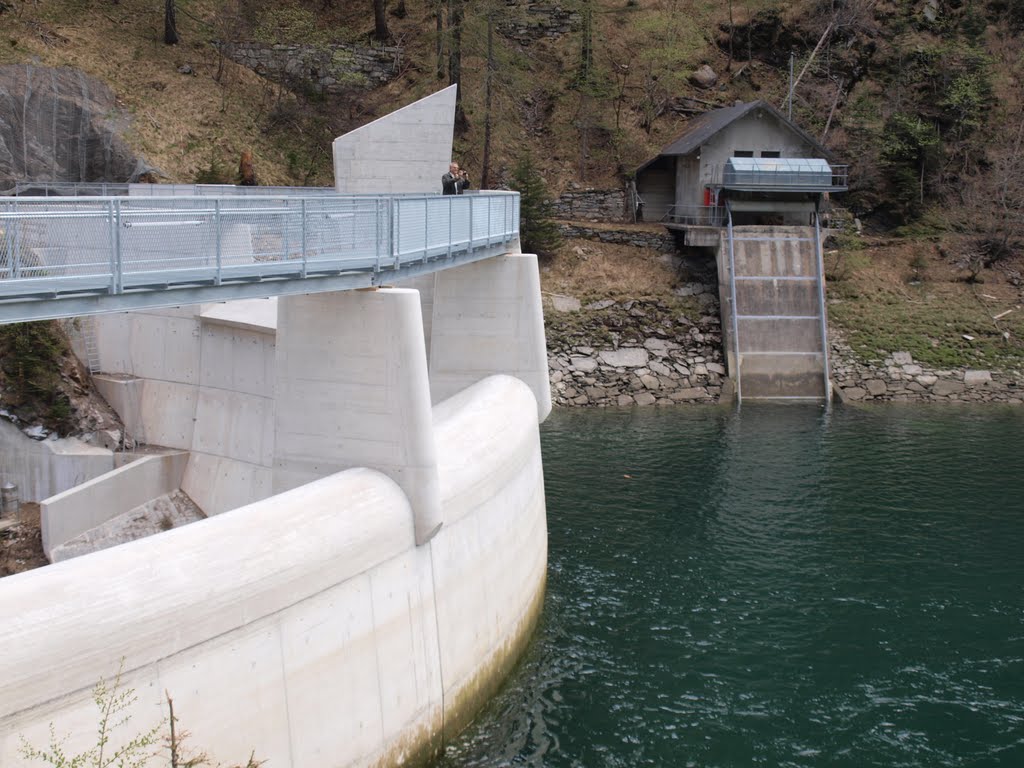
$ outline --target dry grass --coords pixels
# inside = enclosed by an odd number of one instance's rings
[[[556,257],[542,267],[542,288],[546,293],[567,295],[582,299],[629,297],[634,298],[663,297],[671,294],[671,290],[677,281],[676,272],[663,255],[647,249],[582,240],[567,240]]]
[[[211,7],[202,3],[188,3],[188,15],[179,12],[178,25],[182,42],[174,47],[162,44],[163,5],[133,0],[96,7],[54,0],[19,4],[9,33],[16,44],[0,46],[0,64],[34,62],[46,66],[78,68],[108,84],[133,119],[128,139],[132,146],[173,181],[190,182],[215,158],[233,178],[241,151],[252,149],[261,184],[296,184],[289,172],[285,148],[262,129],[269,111],[293,98],[243,67],[222,61],[208,42],[214,36],[212,28],[195,20],[211,16]],[[177,68],[188,65],[195,74],[181,74]],[[222,63],[220,82],[214,80]]]
[[[295,104],[295,98],[244,68],[220,60],[209,41],[230,34],[216,27],[224,0],[190,0],[178,3],[179,46],[162,44],[163,4],[140,0],[94,3],[83,0],[21,0],[2,17],[6,30],[0,52],[0,64],[34,62],[46,66],[75,66],[109,84],[135,121],[128,142],[174,181],[191,182],[216,159],[232,177],[243,149],[252,150],[261,184],[301,184],[294,155],[313,152],[320,159],[310,183],[331,184],[328,137],[267,130],[270,112]],[[579,131],[580,94],[567,86],[580,57],[577,33],[542,41],[522,49],[504,44],[494,95],[492,185],[508,179],[508,171],[523,148],[530,146],[553,194],[575,180],[601,187],[620,186],[622,173],[634,168],[680,131],[685,121],[669,114],[657,120],[650,134],[639,128],[637,113],[624,106],[617,122],[611,106],[603,105],[592,116],[600,125],[582,149]],[[688,48],[679,75],[705,61],[723,73],[726,55],[711,44],[717,25],[727,19],[726,5],[708,0],[654,0],[630,7],[619,0],[599,0],[595,17],[598,64],[602,72],[630,71],[625,86],[627,102],[639,98],[644,30],[655,19],[698,19],[701,25],[678,21],[679,44]],[[433,19],[430,4],[411,3],[407,20],[390,19],[392,30],[405,50],[406,69],[396,81],[350,104],[334,98],[316,111],[350,112],[347,120],[329,119],[338,133],[434,91],[447,83],[434,78]],[[471,129],[456,141],[456,154],[479,178],[482,155],[485,61],[483,14],[470,14],[464,39],[463,92]],[[366,3],[337,3],[317,15],[324,30],[344,28],[356,36],[373,27]],[[528,95],[539,96],[554,109],[533,129],[525,127]],[[752,0],[737,6],[737,12],[781,4],[779,0]],[[190,66],[195,75],[179,74],[182,65]],[[701,97],[730,99],[701,91]],[[622,86],[610,75],[609,86]]]
[[[965,283],[967,272],[939,254],[936,242],[900,241],[867,246],[858,256],[845,278],[829,283],[829,321],[842,329],[856,352],[865,359],[878,359],[894,351],[909,350],[917,361],[936,366],[1014,369],[1024,367],[1024,290],[1013,282],[1019,279],[1021,264],[1003,264],[982,273],[983,283]],[[950,239],[943,249],[955,252],[956,243]]]

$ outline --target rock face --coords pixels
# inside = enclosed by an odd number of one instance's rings
[[[142,174],[154,170],[130,150],[122,137],[130,119],[118,106],[114,94],[101,82],[75,69],[65,68],[52,69],[30,65],[0,66],[0,190],[8,189],[21,180],[86,182],[98,181],[115,182],[136,181]]]

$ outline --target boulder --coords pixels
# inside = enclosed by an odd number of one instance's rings
[[[718,75],[711,67],[705,64],[692,73],[689,78],[690,82],[698,87],[705,89],[713,88],[718,83]]]
[[[661,363],[655,362],[651,362],[649,365],[650,370],[655,373],[662,376],[672,376],[672,371],[668,367]]]

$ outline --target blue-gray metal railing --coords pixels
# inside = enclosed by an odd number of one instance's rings
[[[301,196],[338,195],[333,187],[302,187],[248,186],[208,184],[155,184],[147,183],[33,181],[20,180],[10,189],[0,191],[0,196],[65,197],[128,196],[153,196],[157,197],[180,196],[194,197],[199,196]]]
[[[724,208],[717,206],[693,205],[675,205],[670,206],[660,221],[668,223],[674,223],[695,226],[710,226],[719,227],[723,225],[724,219]]]
[[[842,191],[848,189],[849,167],[845,165],[828,165],[825,171],[809,168],[805,170],[795,169],[775,169],[770,166],[770,160],[766,160],[764,169],[758,168],[735,170],[725,164],[713,166],[710,170],[710,179],[705,183],[709,186],[748,189],[780,190],[793,189],[797,191]]]
[[[5,190],[0,190],[0,196],[70,197],[88,197],[103,196],[128,195],[130,185],[126,183],[104,182],[70,182],[48,181],[18,181],[12,188]]]
[[[303,196],[253,196],[13,198],[0,201],[0,299],[23,296],[99,292],[114,294],[186,284],[207,284],[322,275],[364,270],[376,272],[453,256],[513,241],[519,234],[519,195],[513,192],[481,192],[473,195]]]

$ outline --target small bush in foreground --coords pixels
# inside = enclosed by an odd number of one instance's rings
[[[42,762],[54,768],[144,768],[164,750],[169,754],[171,768],[200,768],[214,765],[205,753],[188,750],[182,745],[189,733],[178,730],[172,699],[167,695],[169,716],[147,731],[136,735],[117,748],[113,746],[120,740],[115,738],[120,730],[128,727],[132,717],[129,711],[138,699],[134,689],[121,687],[122,665],[111,684],[101,679],[93,689],[93,700],[99,713],[96,744],[86,751],[70,756],[65,749],[69,736],[58,738],[54,724],[50,723],[50,741],[47,747],[38,749],[21,736],[20,754],[26,760]],[[232,768],[259,768],[263,762],[256,760],[253,752],[244,765],[237,765]],[[169,726],[168,733],[160,737],[164,724]]]

